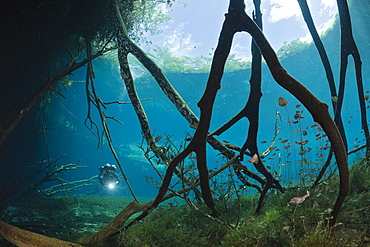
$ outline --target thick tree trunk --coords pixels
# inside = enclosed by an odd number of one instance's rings
[[[49,237],[21,229],[17,227],[12,226],[0,220],[0,235],[7,240],[15,245],[19,247],[49,247],[53,246],[64,247],[82,247],[82,245],[77,244]]]
[[[316,97],[305,87],[288,73],[281,65],[274,51],[261,31],[249,16],[244,11],[238,15],[234,16],[235,20],[233,21],[240,31],[245,31],[251,34],[259,48],[276,82],[294,96],[308,109],[314,120],[319,123],[328,137],[334,152],[338,166],[340,178],[340,191],[332,212],[333,219],[331,221],[332,226],[335,222],[345,198],[349,193],[349,176],[347,152],[339,131],[334,121],[331,117],[328,111],[328,105],[322,102]],[[231,3],[236,2],[243,4],[243,0],[231,0]]]

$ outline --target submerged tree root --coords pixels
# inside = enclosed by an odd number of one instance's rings
[[[86,242],[82,245],[48,237],[40,234],[24,230],[21,229],[8,224],[0,220],[0,235],[7,240],[13,244],[19,247],[48,247],[52,246],[65,247],[72,247],[92,246],[97,243],[101,242],[109,237],[118,233],[126,221],[135,213],[147,210],[151,205],[153,201],[141,204],[134,201],[132,201],[105,227],[85,241]],[[170,198],[174,195],[172,194],[166,196],[165,200]]]
[[[147,210],[151,205],[154,202],[152,201],[146,203],[140,204],[134,201],[132,201],[111,221],[108,225],[88,239],[84,244],[87,246],[90,246],[97,243],[102,241],[107,238],[119,232],[123,224],[135,213]]]
[[[129,227],[137,222],[137,218],[132,222],[128,224],[123,228],[122,227],[131,216],[136,213],[148,210],[151,206],[155,200],[153,200],[146,203],[140,204],[134,201],[130,202],[108,225],[85,241],[84,240],[84,245],[91,246],[104,240],[125,230]],[[190,186],[178,191],[174,191],[171,193],[166,195],[162,198],[161,203],[171,198],[190,191],[200,185],[200,181],[197,182]],[[220,173],[227,168],[232,165],[237,163],[238,154],[231,159],[223,166],[210,175],[210,179]]]
[[[82,245],[77,244],[57,239],[48,237],[43,235],[20,229],[20,228],[12,226],[0,220],[0,235],[15,245],[21,247],[48,247],[52,246],[65,247],[82,247]]]

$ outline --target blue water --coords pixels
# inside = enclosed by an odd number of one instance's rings
[[[324,134],[315,124],[307,110],[273,80],[268,70],[264,66],[260,119],[258,141],[260,152],[266,151],[273,137],[277,110],[279,114],[277,124],[280,130],[272,152],[264,161],[274,174],[280,176],[283,184],[297,183],[304,177],[311,181],[324,163],[329,150],[320,148],[330,146],[325,137],[316,139]],[[98,174],[98,167],[106,163],[117,164],[105,139],[103,147],[98,148],[98,141],[84,125],[87,112],[87,103],[85,95],[85,69],[81,68],[69,79],[74,81],[69,89],[60,91],[66,98],[55,94],[51,102],[43,112],[45,124],[50,130],[50,136],[47,140],[51,160],[66,155],[59,160],[60,164],[78,163],[82,167],[68,172],[60,177],[70,181],[89,178]],[[156,195],[156,188],[146,182],[145,176],[152,177],[159,182],[159,178],[138,147],[142,141],[141,131],[138,120],[130,104],[118,105],[107,105],[106,116],[113,116],[125,125],[121,125],[112,120],[107,119],[114,146],[127,177],[137,196],[152,197]],[[151,99],[143,102],[154,136],[162,135],[162,139],[158,144],[163,144],[165,135],[170,135],[174,144],[182,142],[187,132],[193,135],[194,131],[160,90],[157,84],[151,77],[145,75],[136,79],[137,90],[141,99]],[[215,104],[212,122],[210,131],[213,131],[237,113],[244,105],[248,97],[250,70],[225,73]],[[96,75],[95,84],[100,98],[105,102],[113,101],[130,102],[118,70],[113,69],[101,60],[97,59],[94,63]],[[308,69],[298,68],[288,59],[283,64],[292,75],[304,84],[321,100],[329,104],[330,111],[332,111],[329,90],[318,57],[313,55],[314,60],[308,65]],[[199,116],[198,102],[203,93],[208,74],[179,74],[167,73],[169,80],[194,112]],[[349,150],[364,143],[360,128],[357,101],[352,98],[351,91],[355,91],[353,79],[348,79],[349,85],[344,103],[343,116],[348,138]],[[232,128],[221,135],[218,139],[240,146],[245,142],[249,121],[243,119]],[[79,194],[90,194],[131,195],[121,175],[121,184],[112,191],[106,191],[100,187],[96,178],[87,186],[73,192]],[[219,159],[216,152],[208,148],[208,163],[210,169],[218,168],[227,161]],[[37,161],[45,156],[45,147],[43,140],[39,139]],[[98,124],[100,135],[102,131],[99,117],[95,108],[92,108],[92,118]],[[308,140],[307,144],[303,145],[304,149],[311,148],[310,152],[300,155],[300,145],[294,143]],[[285,107],[278,106],[278,97],[283,97],[289,102]],[[361,150],[358,154],[350,156],[350,163],[356,160],[363,154]],[[296,111],[302,111],[300,120],[294,118]],[[250,163],[244,162],[251,170],[257,172]],[[305,67],[304,59],[298,60]],[[354,71],[351,63],[348,71]],[[349,72],[349,78],[353,78],[353,73]],[[160,171],[164,173],[163,165]]]
[[[34,165],[43,160],[57,161],[58,167],[78,162],[78,168],[57,176],[69,182],[93,177],[99,173],[98,168],[106,163],[117,164],[104,136],[103,145],[98,148],[98,141],[84,124],[87,113],[87,103],[84,79],[86,70],[83,66],[68,78],[74,82],[68,90],[57,88],[64,97],[54,93],[50,103],[45,104],[43,108],[36,107],[20,124],[9,140],[2,154],[4,169],[16,176],[22,173],[20,167]],[[269,148],[277,124],[279,132],[271,154],[263,160],[275,177],[279,176],[283,185],[302,182],[307,185],[314,179],[326,158],[330,144],[315,124],[308,111],[293,97],[273,80],[266,66],[263,67],[262,97],[260,110],[258,142],[260,153]],[[143,197],[155,197],[158,188],[146,182],[146,177],[153,177],[154,181],[159,181],[159,177],[138,147],[143,142],[139,122],[131,104],[110,104],[104,112],[108,116],[113,116],[124,124],[107,119],[114,147],[127,177],[136,195]],[[166,135],[170,136],[173,143],[178,144],[183,141],[187,133],[193,134],[194,130],[165,96],[152,77],[145,73],[134,80],[141,99],[151,99],[142,102],[152,130],[156,136],[163,136],[158,144],[163,145]],[[210,131],[214,131],[241,110],[248,99],[250,70],[245,70],[225,73],[215,102]],[[332,108],[329,90],[322,65],[315,49],[312,45],[309,49],[293,57],[289,57],[281,62],[287,71],[310,90],[322,101],[328,103],[331,115]],[[346,131],[349,150],[365,143],[361,127],[353,63],[350,58],[346,88],[342,112],[342,117]],[[109,63],[99,58],[94,61],[96,79],[95,84],[99,96],[103,102],[117,101],[130,102],[123,81],[120,76],[117,62]],[[203,94],[208,77],[207,73],[176,73],[166,72],[166,76],[194,113],[199,116],[198,102]],[[127,185],[120,174],[121,182],[118,187],[111,191],[104,190],[100,185],[97,178],[88,181],[86,186],[71,192],[72,194],[85,195],[95,194],[104,195],[131,196]],[[246,138],[248,127],[248,121],[243,119],[217,138],[222,141],[226,141],[238,146],[242,146]],[[368,78],[370,78],[370,56],[367,42],[361,42],[361,35],[358,42],[363,64],[364,91],[370,90]],[[338,82],[339,66],[339,43],[328,40],[327,50],[332,63],[336,82]],[[208,147],[208,169],[216,169],[226,162],[217,152]],[[98,113],[92,105],[91,117],[98,125],[98,131],[102,136],[102,129]],[[365,154],[363,150],[349,156],[349,164],[355,162]],[[42,114],[47,131],[44,139],[39,119]],[[285,107],[278,106],[278,96],[286,99],[288,103]],[[42,183],[41,189],[47,188],[59,182]],[[256,172],[250,163],[243,161],[250,170]],[[221,181],[228,180],[224,173],[217,180]],[[300,146],[309,151],[302,155]],[[162,165],[159,169],[163,175],[165,167]],[[296,119],[297,110],[302,118]],[[256,192],[252,189],[247,189],[251,194]],[[336,169],[334,164],[328,171]],[[307,142],[299,146],[297,142]],[[369,107],[369,99],[365,104]]]

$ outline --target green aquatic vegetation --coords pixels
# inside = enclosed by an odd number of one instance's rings
[[[239,199],[217,200],[217,207],[221,212],[223,221],[227,222],[229,226],[220,224],[204,216],[186,205],[163,207],[155,211],[141,222],[130,228],[123,236],[122,241],[128,246],[261,246],[355,246],[361,246],[368,239],[370,203],[369,191],[363,188],[366,184],[362,178],[355,191],[348,197],[338,221],[333,227],[329,227],[330,214],[337,194],[337,176],[332,176],[324,181],[315,188],[310,189],[310,196],[302,203],[298,205],[286,205],[292,197],[300,197],[305,194],[308,188],[304,188],[303,185],[288,189],[285,193],[270,192],[267,196],[264,207],[261,213],[257,215],[254,214],[254,208],[250,205],[255,205],[257,196],[247,196]],[[364,175],[370,169],[359,163],[352,166],[352,171],[357,169],[362,170]],[[206,205],[197,205],[202,211],[207,212]],[[351,176],[352,180],[357,176]]]
[[[362,246],[369,238],[368,233],[370,229],[368,225],[370,208],[370,196],[368,191],[358,188],[359,193],[354,192],[347,198],[337,224],[333,227],[329,228],[330,213],[337,194],[332,188],[336,186],[337,178],[333,176],[315,188],[310,190],[310,196],[300,205],[286,205],[292,197],[304,195],[308,188],[301,186],[290,188],[284,193],[271,192],[267,195],[263,209],[260,214],[255,214],[255,204],[259,197],[255,195],[245,196],[239,199],[231,198],[217,200],[217,207],[221,213],[221,218],[227,225],[218,223],[190,207],[178,198],[169,200],[142,220],[122,233],[108,239],[97,246],[151,246],[177,246],[255,246],[259,247],[280,246]],[[41,226],[40,222],[52,225],[46,222],[58,222],[58,228],[48,229],[48,236],[61,237],[76,242],[81,242],[110,222],[131,199],[127,197],[114,197],[89,196],[85,197],[71,197],[49,198],[27,201],[27,210],[22,209],[21,205],[17,205],[15,216],[9,215],[9,223],[17,219],[18,224],[24,224],[20,219],[32,219],[32,226]],[[195,204],[202,211],[206,213],[210,210],[204,204]],[[362,168],[365,175],[368,168],[359,164],[353,164]],[[143,202],[151,199],[138,198]],[[25,224],[30,225],[31,221],[26,220]]]
[[[161,206],[147,217],[115,237],[110,239],[98,246],[259,246],[347,246],[352,243],[363,243],[367,237],[369,217],[369,204],[370,198],[365,181],[360,174],[367,174],[369,168],[360,162],[353,165],[351,179],[354,191],[347,199],[337,223],[333,228],[329,228],[330,213],[337,194],[337,176],[334,175],[324,181],[315,188],[310,189],[301,184],[287,189],[285,193],[272,191],[267,194],[263,210],[257,216],[254,211],[258,196],[254,195],[244,196],[239,198],[221,197],[216,200],[218,210],[221,212],[221,219],[225,224],[221,224],[207,217],[190,207],[179,199],[174,199]],[[89,196],[87,197],[70,197],[52,198],[34,202],[35,207],[42,208],[46,211],[57,210],[74,220],[73,232],[70,236],[80,240],[96,231],[100,227],[92,222],[96,221],[108,223],[131,199],[124,197],[111,197]],[[291,198],[304,196],[307,190],[310,190],[310,195],[303,203],[287,205]],[[209,214],[209,209],[204,204],[195,204],[202,211]],[[139,198],[143,202],[149,200]]]
[[[363,158],[356,163],[354,164],[350,167],[350,171],[351,189],[352,193],[361,193],[365,191],[369,191],[370,189],[370,179],[369,181],[370,173],[369,164],[367,163],[365,158]]]
[[[292,56],[308,48],[310,44],[306,42],[303,42],[298,39],[296,39],[288,43],[286,40],[281,48],[280,47],[277,53],[278,57],[282,59],[288,57]]]
[[[151,247],[153,243],[158,246],[210,246],[210,244],[218,245],[217,240],[221,239],[227,232],[226,227],[215,222],[184,206],[182,206],[176,209],[164,210],[159,209],[154,212],[146,220],[131,227],[124,235],[125,243],[129,246],[142,246],[147,244]]]
[[[212,57],[211,55],[207,56],[190,57],[188,56],[176,56],[171,53],[168,48],[164,47],[155,47],[153,53],[147,52],[147,55],[153,59],[161,68],[164,72],[169,73],[181,73],[186,74],[209,73],[210,69],[211,69]],[[251,61],[244,61],[240,59],[236,58],[236,54],[230,54],[225,65],[225,71],[230,72],[238,71],[248,69],[251,67]],[[135,67],[136,73],[140,76],[150,76],[146,69],[138,62],[134,59],[130,59],[130,64]]]

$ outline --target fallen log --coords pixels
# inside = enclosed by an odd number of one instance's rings
[[[0,235],[7,240],[13,244],[19,247],[48,247],[52,246],[65,247],[82,247],[82,245],[69,242],[49,237],[21,229],[8,224],[0,220]]]

